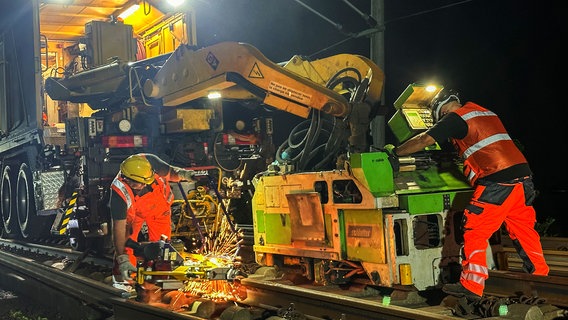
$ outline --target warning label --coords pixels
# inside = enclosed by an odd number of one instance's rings
[[[264,77],[258,66],[256,62],[255,62],[253,66],[253,67],[249,73],[249,77],[252,78],[264,78]]]
[[[300,102],[304,104],[309,104],[311,100],[312,96],[300,91],[272,81],[271,81],[268,87],[269,91],[282,96],[285,96],[293,100]]]

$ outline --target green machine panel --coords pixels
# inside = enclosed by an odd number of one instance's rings
[[[399,207],[407,211],[411,214],[432,213],[441,211],[452,208],[457,209],[462,209],[470,198],[473,191],[457,165],[448,165],[446,166],[431,166],[426,169],[406,172],[398,172],[395,177],[396,192],[399,198]]]
[[[431,111],[427,106],[432,100],[444,87],[439,86],[416,84],[410,84],[397,99],[393,104],[397,110],[390,120],[388,121],[388,125],[399,142],[403,142],[415,135],[426,130],[433,125],[433,120]]]
[[[457,190],[455,191],[447,191],[430,193],[399,195],[399,204],[401,209],[405,209],[409,214],[419,214],[439,212],[450,209],[457,210],[462,210],[468,202],[471,197],[473,190]]]
[[[291,244],[291,236],[292,232],[291,228],[290,215],[288,214],[263,214],[264,219],[266,236],[266,244]]]
[[[392,195],[394,192],[393,169],[388,159],[388,155],[384,152],[370,152],[368,153],[358,153],[352,154],[350,160],[351,168],[355,177],[368,188],[368,189],[375,197]]]

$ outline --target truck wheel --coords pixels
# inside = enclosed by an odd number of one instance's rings
[[[26,163],[22,163],[19,170],[16,185],[16,195],[15,193],[16,200],[15,205],[18,218],[19,227],[23,238],[25,239],[33,234],[33,227],[37,224],[38,220],[36,216],[35,199],[34,195],[33,182],[31,171]]]
[[[16,221],[15,211],[13,206],[14,202],[13,186],[12,182],[13,182],[11,171],[11,166],[7,165],[3,168],[2,177],[0,188],[0,193],[1,203],[0,207],[3,225],[2,232],[2,237],[12,237],[15,231]]]

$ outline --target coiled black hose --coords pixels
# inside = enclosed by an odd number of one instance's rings
[[[276,154],[276,160],[281,163],[293,164],[296,171],[315,171],[319,170],[332,169],[334,163],[331,163],[331,159],[337,156],[343,150],[347,148],[347,140],[349,133],[349,129],[345,121],[343,120],[314,109],[312,111],[309,119],[303,121],[293,128],[288,137],[278,148]],[[341,70],[332,76],[326,84],[327,88],[333,89],[340,84],[352,94],[362,81],[362,76],[357,69],[349,67]],[[346,72],[352,72],[356,74],[356,78],[351,76],[346,76]]]

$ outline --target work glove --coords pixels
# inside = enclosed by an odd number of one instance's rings
[[[130,261],[129,255],[127,254],[122,254],[118,256],[117,256],[116,260],[118,264],[119,270],[124,280],[131,279],[130,273],[137,271],[136,267],[134,267]]]
[[[395,146],[391,144],[388,144],[384,146],[385,151],[391,156],[398,157],[396,154],[395,149],[396,148]]]
[[[395,151],[395,146],[391,144],[384,145],[384,149],[388,156],[388,159],[392,167],[394,172],[398,172],[400,168],[400,163],[398,159],[398,156]]]

